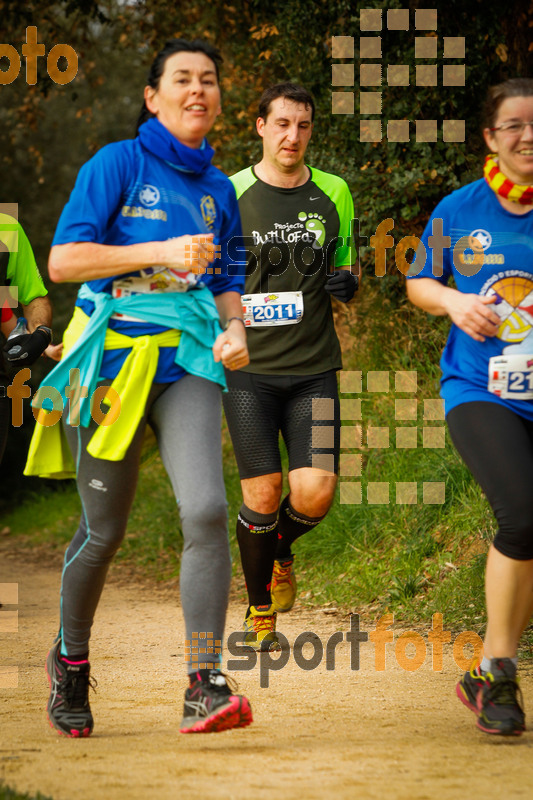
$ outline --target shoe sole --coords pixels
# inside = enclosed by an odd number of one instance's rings
[[[49,709],[47,704],[46,712],[48,721],[51,728],[57,732],[58,734],[67,738],[87,738],[91,735],[93,728],[86,727],[81,731],[73,729],[69,733],[60,729],[53,721],[50,715]],[[45,670],[50,689],[50,692],[52,689],[52,680],[48,670],[48,663],[51,653],[51,649],[48,653],[45,665]]]
[[[515,727],[504,730],[484,727],[479,717],[476,722],[478,729],[485,733],[489,734],[493,734],[507,736],[520,736],[525,730],[525,726],[521,728],[515,728]]]
[[[478,710],[477,706],[473,705],[465,691],[462,686],[461,680],[456,684],[456,694],[459,699],[468,709],[477,714]]]
[[[204,718],[183,719],[181,724],[180,733],[201,733],[220,732],[236,728],[245,727],[249,725],[253,722],[253,718],[251,708],[249,702],[245,696],[232,696],[229,703],[214,714],[208,717]]]
[[[272,596],[272,603],[275,611],[279,613],[287,613],[293,608],[295,600],[290,605],[284,606],[279,605],[274,599]]]
[[[282,650],[281,644],[278,642],[266,642],[262,641],[257,643],[250,642],[246,642],[242,645],[242,649],[247,649],[256,652],[278,652]]]

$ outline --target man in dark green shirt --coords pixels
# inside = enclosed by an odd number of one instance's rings
[[[277,611],[289,611],[295,601],[296,589],[291,544],[300,536],[317,525],[326,515],[335,493],[340,433],[339,406],[336,373],[342,366],[340,348],[334,326],[330,295],[346,303],[357,289],[357,279],[350,270],[354,259],[348,242],[354,205],[347,185],[341,178],[305,165],[304,156],[313,129],[314,101],[304,88],[288,83],[267,88],[260,101],[257,131],[263,142],[263,157],[259,163],[240,172],[231,179],[236,188],[247,252],[246,294],[242,297],[250,360],[249,366],[227,375],[229,393],[224,397],[225,410],[239,468],[244,501],[237,520],[237,535],[250,602],[244,624],[245,642],[255,649],[280,649],[275,630]],[[281,503],[282,475],[278,432],[282,433],[289,456],[289,493]]]

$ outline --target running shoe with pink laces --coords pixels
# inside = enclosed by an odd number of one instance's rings
[[[521,735],[525,730],[525,715],[523,709],[523,701],[516,674],[516,666],[510,658],[492,658],[490,670],[484,674],[484,683],[477,697],[477,708],[478,714],[477,727],[485,733],[505,735]]]
[[[97,682],[90,677],[90,663],[86,660],[79,661],[60,658],[61,639],[58,639],[49,651],[46,662],[46,670],[50,686],[50,694],[47,706],[47,712],[50,725],[56,729],[59,734],[72,738],[81,738],[88,737],[93,729],[93,719],[88,698],[89,688],[95,688]]]

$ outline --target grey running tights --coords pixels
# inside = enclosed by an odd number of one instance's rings
[[[172,384],[154,384],[147,402],[145,413],[123,460],[117,462],[92,458],[85,450],[95,426],[87,428],[66,426],[67,435],[77,468],[77,484],[82,503],[82,514],[79,527],[65,555],[61,592],[61,619],[62,655],[75,656],[88,651],[91,627],[110,563],[123,539],[136,488],[144,431],[147,421],[154,430],[163,462],[170,479],[179,508],[184,539],[180,579],[181,601],[185,618],[186,638],[190,643],[194,632],[211,632],[215,639],[222,642],[231,572],[227,527],[227,508],[222,470],[221,437],[221,389],[215,383],[189,374]],[[209,652],[202,660],[216,664],[221,657]],[[212,643],[199,638],[199,647]]]

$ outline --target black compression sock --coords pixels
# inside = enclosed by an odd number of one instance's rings
[[[274,558],[278,535],[277,512],[269,514],[261,514],[250,509],[243,504],[237,517],[237,538],[240,550],[242,566],[246,582],[250,605],[267,605],[271,604],[270,588]]]
[[[293,509],[289,501],[289,495],[287,495],[281,503],[279,515],[279,536],[275,556],[276,560],[282,560],[292,558],[291,547],[292,543],[298,538],[315,527],[326,515],[316,518],[311,518]]]

